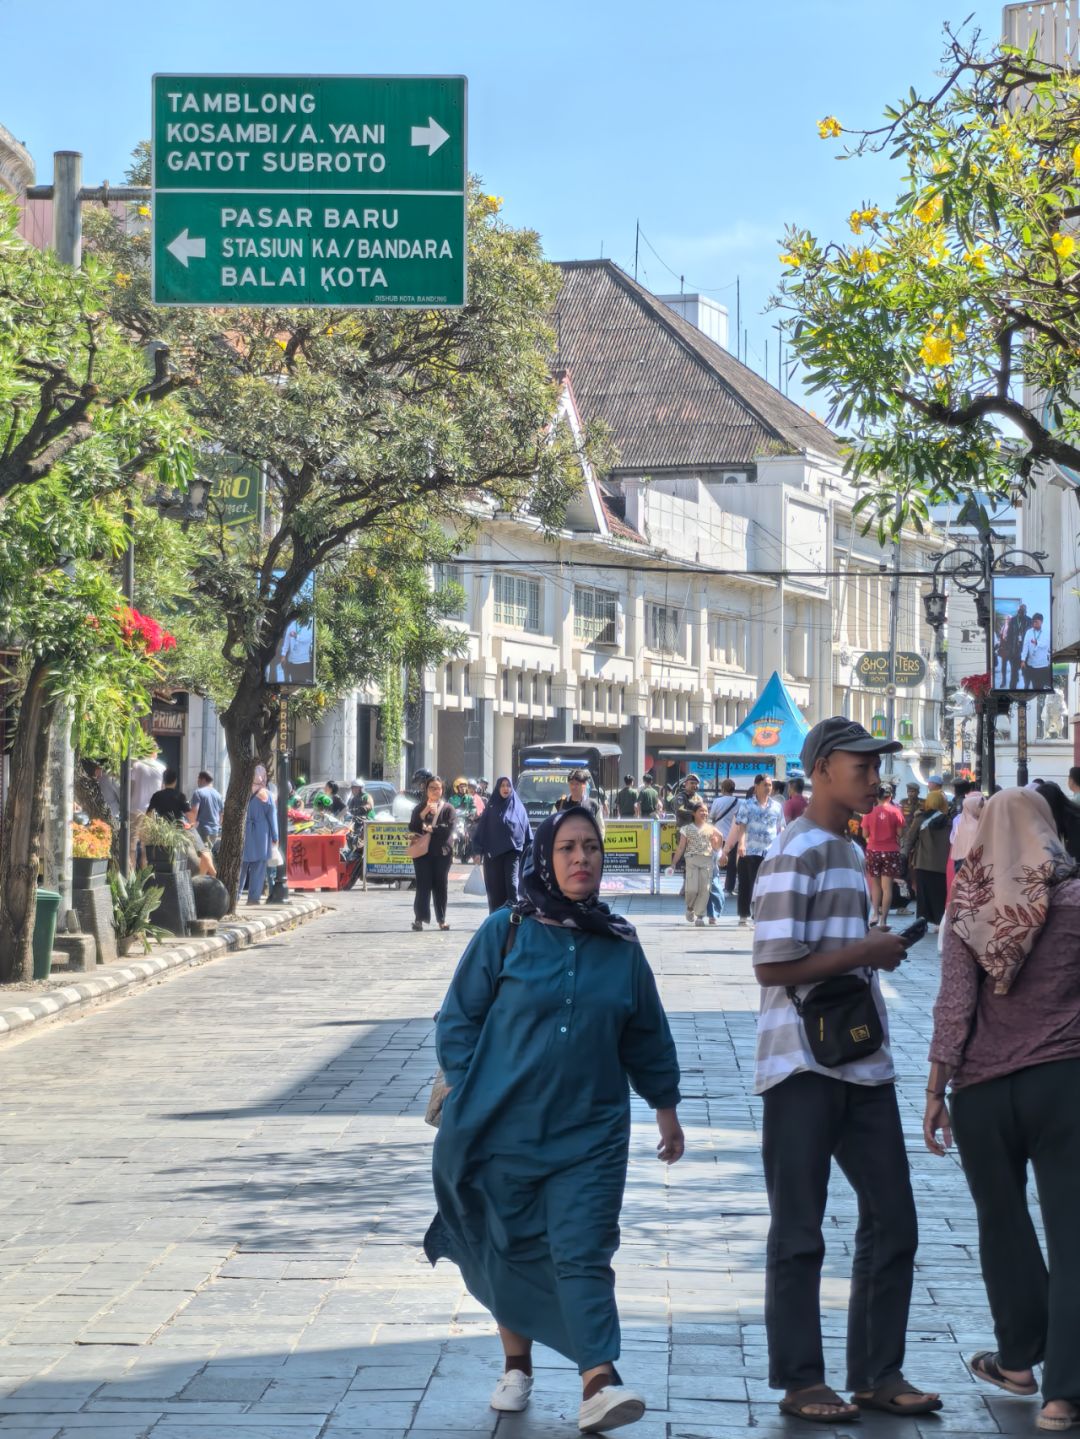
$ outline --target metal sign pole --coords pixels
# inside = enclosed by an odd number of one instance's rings
[[[279,868],[268,901],[277,904],[287,903],[289,899],[288,876],[288,812],[290,805],[290,773],[288,743],[288,693],[282,693],[280,699],[276,754],[275,775],[277,786],[277,809],[279,841],[283,862]]]

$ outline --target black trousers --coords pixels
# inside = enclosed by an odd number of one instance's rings
[[[825,1249],[822,1231],[832,1158],[836,1160],[858,1197],[858,1214],[848,1319],[846,1389],[868,1391],[902,1370],[917,1240],[917,1220],[894,1085],[864,1086],[806,1071],[787,1078],[764,1093],[763,1157],[771,1220],[767,1247],[765,1316],[769,1354],[769,1384],[776,1389],[799,1390],[825,1381],[820,1314],[820,1276]]]
[[[738,879],[737,912],[740,919],[750,918],[754,886],[756,882],[757,874],[765,856],[747,855],[738,859],[737,872]]]
[[[445,921],[447,906],[448,880],[452,859],[451,855],[429,853],[413,860],[416,882],[414,901],[414,919],[426,923],[431,921],[431,906],[433,901],[436,921],[441,924]]]
[[[521,853],[511,849],[497,856],[483,856],[483,873],[490,913],[510,903],[514,903],[518,898],[518,884]]]
[[[926,919],[928,923],[940,925],[945,912],[947,896],[947,878],[944,873],[919,869],[917,873],[916,898],[916,906],[918,917]]]
[[[1064,1399],[1080,1402],[1080,1133],[1080,1060],[1064,1060],[1038,1065],[956,1091],[951,1106],[953,1129],[978,1218],[981,1265],[1002,1365],[1017,1370],[1043,1363],[1042,1392],[1045,1400]],[[1049,1264],[1044,1259],[1026,1199],[1028,1162],[1034,1168]]]
[[[724,888],[726,895],[734,894],[736,889],[738,858],[737,849],[730,853],[724,869]]]

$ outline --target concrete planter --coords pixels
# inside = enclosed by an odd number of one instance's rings
[[[74,859],[72,863],[72,906],[78,916],[80,929],[94,938],[97,964],[114,963],[118,957],[113,922],[112,900],[107,878],[108,858],[96,859]]]

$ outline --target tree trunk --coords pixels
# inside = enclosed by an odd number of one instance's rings
[[[0,856],[0,983],[22,982],[32,975],[32,943],[36,909],[36,891],[41,849],[47,759],[50,727],[58,704],[49,695],[50,672],[47,662],[38,660],[32,669],[20,705],[11,756],[11,783],[5,811],[3,852]]]
[[[264,682],[259,671],[245,675],[233,700],[220,718],[225,733],[230,766],[230,775],[223,814],[219,856],[217,861],[218,877],[228,890],[231,910],[236,907],[240,879],[247,805],[250,798],[252,777],[257,764],[270,765],[277,727],[279,706],[276,692]]]

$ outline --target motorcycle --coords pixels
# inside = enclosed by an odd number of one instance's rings
[[[455,816],[455,822],[452,837],[452,846],[454,858],[460,863],[467,863],[471,852],[471,830],[462,812],[458,811]]]
[[[343,846],[340,850],[340,858],[343,865],[348,867],[342,889],[351,890],[363,875],[366,819],[358,816],[353,819]],[[402,880],[383,876],[368,876],[368,885],[382,885],[395,890],[402,889]]]
[[[340,850],[340,857],[342,864],[348,867],[345,881],[341,888],[351,890],[363,873],[365,820],[358,816],[353,821],[344,843]]]

